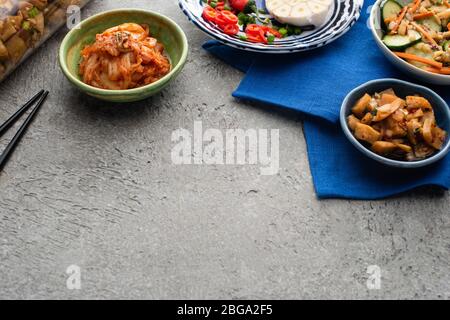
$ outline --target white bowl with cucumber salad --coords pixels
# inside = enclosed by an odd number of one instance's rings
[[[372,9],[370,17],[370,28],[377,44],[387,59],[404,72],[418,79],[429,83],[443,85],[450,85],[450,33],[449,29],[450,15],[450,6],[447,1],[442,0],[442,5],[433,5],[439,1],[428,0],[424,1],[416,0],[377,0]]]

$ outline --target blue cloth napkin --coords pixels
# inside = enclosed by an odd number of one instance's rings
[[[380,164],[364,156],[351,145],[343,134],[338,121],[341,102],[352,89],[370,80],[381,78],[395,78],[417,82],[398,72],[386,59],[377,47],[368,28],[369,7],[374,1],[366,1],[359,20],[348,33],[338,40],[320,49],[304,53],[285,55],[270,55],[258,54],[237,50],[223,45],[215,41],[210,41],[204,44],[205,49],[247,74],[232,96],[241,99],[296,110],[304,115],[304,130],[307,143],[310,166],[318,198],[380,199],[408,191],[423,186],[437,186],[448,190],[450,186],[450,156],[430,167],[418,169],[393,169]],[[431,88],[449,102],[450,98],[450,90],[435,86]]]

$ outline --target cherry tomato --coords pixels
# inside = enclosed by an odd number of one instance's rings
[[[255,0],[229,0],[229,2],[231,6],[232,7],[240,12],[248,13],[252,12],[256,12],[256,5]]]

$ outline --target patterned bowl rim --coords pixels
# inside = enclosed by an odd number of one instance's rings
[[[238,49],[262,53],[266,53],[279,54],[299,52],[312,50],[326,45],[336,40],[341,37],[350,30],[360,17],[364,2],[364,0],[352,0],[350,5],[349,0],[335,0],[338,4],[347,3],[351,6],[351,12],[350,16],[347,20],[343,20],[341,16],[338,22],[344,22],[338,29],[330,33],[323,33],[318,35],[314,33],[307,36],[307,40],[312,39],[311,43],[303,43],[304,37],[295,39],[293,38],[293,43],[290,47],[276,46],[269,46],[261,44],[249,43],[224,34],[216,29],[208,28],[205,21],[191,11],[188,6],[189,5],[188,0],[178,0],[179,6],[188,19],[206,34],[224,44]],[[318,29],[323,31],[324,27],[323,26]],[[316,39],[313,38],[316,36],[323,36]],[[336,18],[332,22],[336,24]]]

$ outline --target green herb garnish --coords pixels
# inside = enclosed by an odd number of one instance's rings
[[[31,18],[35,18],[40,12],[38,8],[36,7],[31,8],[28,12],[28,16]]]
[[[31,29],[31,25],[29,21],[24,21],[22,24],[22,28],[23,30],[27,30],[27,31]]]
[[[254,16],[240,12],[238,15],[238,24],[241,26],[245,26],[249,24],[253,24],[256,22],[256,18]]]
[[[287,35],[288,34],[288,30],[285,28],[283,27],[278,30],[278,31],[283,37]]]

